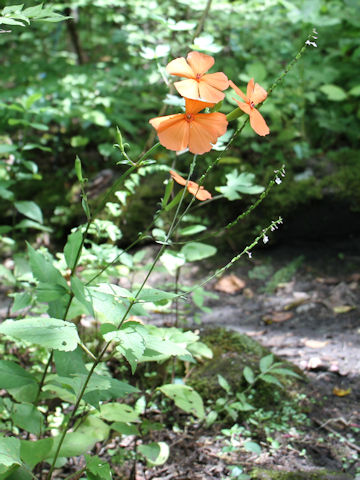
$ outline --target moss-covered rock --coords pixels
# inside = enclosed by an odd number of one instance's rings
[[[259,469],[257,468],[252,471],[250,475],[252,480],[351,480],[352,477],[350,475],[340,472],[333,472],[325,470],[312,471],[300,472],[290,472],[275,470]]]
[[[249,386],[243,375],[243,371],[245,367],[250,367],[256,376],[260,372],[259,363],[261,358],[271,353],[270,351],[248,336],[221,328],[216,328],[203,331],[201,340],[211,348],[213,352],[213,358],[198,365],[193,369],[186,383],[198,391],[204,400],[215,400],[224,396],[224,391],[220,386],[218,380],[218,375],[223,376],[227,381],[231,387],[233,393],[241,392]],[[274,389],[279,388],[272,384],[266,383],[260,380],[257,384],[252,397],[251,403],[255,408],[268,407],[279,401],[274,399]],[[287,399],[290,392],[291,394],[291,385],[297,385],[292,390],[298,390],[298,382],[292,378],[286,377],[286,384],[287,388],[283,392],[283,397]],[[287,367],[298,372],[298,368],[290,364],[286,364]]]

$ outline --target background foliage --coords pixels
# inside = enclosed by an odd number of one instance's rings
[[[178,99],[164,82],[164,67],[171,58],[186,55],[190,49],[198,49],[215,56],[218,68],[241,87],[252,76],[267,89],[300,47],[314,26],[318,32],[317,48],[310,47],[301,60],[265,104],[262,111],[271,129],[271,137],[259,140],[248,126],[236,142],[236,149],[222,159],[222,168],[212,173],[207,186],[213,189],[234,169],[255,173],[257,183],[264,185],[273,175],[273,170],[284,164],[287,171],[286,187],[281,186],[259,210],[259,216],[252,217],[245,229],[254,229],[261,218],[281,214],[289,217],[302,206],[313,206],[320,199],[335,199],[346,210],[358,210],[360,188],[359,149],[360,95],[359,72],[360,40],[358,34],[360,19],[358,0],[315,0],[213,1],[200,36],[195,30],[206,6],[206,1],[179,0],[175,1],[75,0],[51,4],[55,11],[72,18],[67,22],[34,21],[29,29],[24,21],[2,27],[12,32],[0,34],[1,49],[7,52],[0,74],[0,124],[1,138],[0,193],[4,207],[2,211],[2,235],[12,230],[11,239],[25,229],[53,229],[62,244],[66,233],[59,226],[75,221],[80,211],[70,205],[80,194],[71,186],[74,182],[73,161],[76,154],[81,157],[89,179],[97,175],[90,196],[98,197],[121,168],[115,164],[121,157],[120,152],[113,148],[116,124],[121,129],[134,157],[153,141],[154,135],[147,120],[158,113],[163,101],[167,112],[178,111]],[[132,187],[138,194],[126,203],[126,213],[117,221],[127,240],[148,221],[162,187],[158,175],[143,182],[140,177]],[[167,163],[170,153],[161,148],[156,155],[157,164]],[[235,107],[230,90],[221,110],[226,113]],[[41,209],[23,212],[29,199],[34,200]],[[223,216],[231,218],[228,203],[218,203]],[[249,200],[242,198],[234,206],[242,211]],[[201,159],[208,164],[217,152],[212,152]],[[145,202],[150,210],[137,208]],[[41,210],[49,221],[43,224]],[[33,3],[25,2],[24,9]]]

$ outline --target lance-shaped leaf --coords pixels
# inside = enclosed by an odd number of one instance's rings
[[[64,248],[64,254],[67,265],[69,269],[73,269],[76,261],[83,237],[82,231],[78,230],[68,236],[67,242]]]
[[[51,349],[66,351],[71,351],[76,349],[77,345],[80,341],[77,331],[76,326],[72,323],[53,318],[33,317],[17,321],[7,320],[0,325],[0,333],[24,341]]]

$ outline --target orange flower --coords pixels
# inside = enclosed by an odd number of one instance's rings
[[[267,92],[260,85],[256,83],[254,85],[254,79],[252,79],[248,82],[247,89],[247,95],[245,96],[243,92],[231,81],[229,81],[229,84],[235,91],[245,102],[241,102],[235,99],[240,109],[244,112],[250,116],[250,124],[254,131],[259,135],[264,136],[270,133],[270,131],[264,119],[257,109],[254,108],[256,104],[263,102],[267,96]]]
[[[185,98],[185,113],[153,118],[148,121],[156,130],[161,144],[170,150],[181,151],[187,148],[194,154],[202,154],[211,150],[218,138],[226,132],[228,123],[224,114],[217,112],[206,114],[198,112],[207,107],[213,107],[214,104],[201,101]]]
[[[205,190],[203,186],[199,186],[196,182],[188,181],[187,188],[187,190],[199,200],[204,201],[212,198],[212,195],[206,190]],[[172,170],[170,170],[170,174],[174,181],[181,185],[186,185],[186,180],[182,177],[176,172]]]
[[[195,51],[191,51],[187,56],[186,61],[184,57],[180,57],[173,60],[167,65],[166,70],[168,74],[188,78],[185,80],[173,83],[181,96],[196,99],[201,99],[208,102],[217,103],[224,99],[225,94],[221,92],[229,87],[229,83],[228,79],[224,73],[220,72],[209,74],[205,74],[214,64],[214,58],[208,55]]]

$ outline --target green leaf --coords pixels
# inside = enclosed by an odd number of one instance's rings
[[[229,384],[225,378],[222,375],[218,374],[217,376],[220,387],[224,389],[227,393],[229,393],[231,392],[231,388]]]
[[[25,430],[38,436],[42,433],[44,424],[44,417],[36,407],[31,404],[24,403],[20,404],[15,404],[11,414],[11,417],[15,425]]]
[[[19,201],[14,203],[15,208],[21,213],[31,219],[42,224],[43,222],[43,216],[41,210],[38,205],[34,202],[30,201]]]
[[[78,346],[75,350],[68,352],[59,351],[59,350],[54,351],[54,358],[56,369],[57,375],[67,377],[73,374],[87,374],[88,371],[83,360],[83,353],[82,349]]]
[[[123,435],[133,435],[140,436],[139,428],[135,425],[123,422],[113,422],[115,423],[111,424],[111,429]]]
[[[40,282],[36,288],[37,296],[37,300],[40,302],[52,302],[62,298],[68,293],[68,289],[63,286],[64,285]]]
[[[103,461],[100,457],[96,456],[85,455],[86,465],[86,472],[88,480],[112,480],[112,476],[109,464]]]
[[[164,300],[171,300],[179,295],[177,295],[177,294],[160,290],[151,288],[144,288],[136,299],[145,302],[150,302],[154,303],[163,301]]]
[[[0,333],[24,341],[47,348],[65,351],[70,351],[75,349],[80,341],[77,331],[76,326],[72,323],[53,318],[31,317],[31,318],[15,321],[11,320],[7,320],[0,325]]]
[[[244,449],[249,452],[259,455],[261,454],[261,448],[259,444],[255,442],[251,441],[248,441],[244,443]]]
[[[19,222],[15,227],[15,229],[20,230],[22,230],[30,228],[42,231],[48,232],[52,232],[52,229],[39,223],[29,219],[24,219]]]
[[[271,368],[271,374],[276,374],[284,376],[291,376],[299,379],[303,378],[300,375],[293,371],[289,369],[285,368]]]
[[[169,250],[167,250],[161,255],[160,260],[161,262],[169,273],[174,276],[177,270],[177,269],[184,265],[186,261],[184,255],[178,252],[173,251]]]
[[[351,88],[351,90],[349,92],[350,95],[356,96],[360,96],[360,85],[356,85],[355,87]]]
[[[20,452],[20,440],[16,438],[12,437],[0,437],[0,465],[5,465],[3,466],[9,467],[15,464],[17,465],[21,465]]]
[[[146,459],[150,465],[154,466],[163,465],[167,461],[170,452],[169,447],[165,442],[153,442],[146,445],[139,445],[138,450]]]
[[[157,388],[168,397],[172,399],[178,407],[188,413],[191,413],[198,417],[198,418],[203,419],[205,415],[203,403],[202,399],[198,393],[194,389],[190,387],[185,385],[175,384],[168,384]]]
[[[17,387],[25,386],[30,385],[37,388],[37,382],[35,377],[20,366],[16,363],[8,360],[0,360],[0,383],[1,387],[8,390]]]
[[[274,359],[272,353],[261,358],[260,363],[259,361],[259,366],[261,373],[263,373],[267,371],[273,363]]]
[[[216,248],[210,245],[205,244],[198,242],[190,242],[182,247],[181,252],[185,256],[186,261],[191,262],[201,260],[213,256],[217,252]]]
[[[247,194],[258,194],[264,192],[264,187],[257,185],[253,184],[255,177],[255,175],[251,173],[239,173],[235,168],[232,172],[226,175],[227,182],[226,186],[222,186],[214,188],[221,193],[230,201],[236,200],[241,198],[240,193]]]
[[[206,228],[204,225],[192,225],[179,230],[179,234],[183,236],[187,236],[194,235],[203,231],[207,229]]]
[[[251,385],[254,383],[255,379],[254,373],[252,369],[250,367],[246,366],[245,366],[243,370],[243,375],[246,381]]]
[[[320,89],[328,98],[329,100],[334,101],[342,101],[346,99],[347,95],[345,91],[340,87],[336,85],[331,84],[321,85]]]
[[[18,293],[14,293],[10,295],[14,298],[14,300],[13,304],[11,308],[11,313],[21,310],[31,305],[32,301],[32,297],[29,292],[20,292]]]
[[[15,20],[12,18],[11,18],[0,16],[0,26],[1,24],[8,25],[14,25],[25,26],[25,23]]]
[[[24,105],[25,109],[29,110],[33,104],[43,96],[41,92],[38,92],[31,95],[25,100]]]
[[[276,385],[281,388],[283,388],[283,386],[279,380],[275,377],[269,374],[266,374],[261,376],[261,380],[262,380],[267,383]]]
[[[32,469],[39,463],[44,460],[48,456],[53,444],[53,438],[46,438],[38,440],[35,441],[21,440],[21,447],[20,449],[21,457],[30,469]]]
[[[73,293],[75,297],[80,303],[84,305],[90,315],[94,317],[95,315],[92,304],[88,299],[89,295],[88,294],[88,290],[83,284],[79,278],[75,276],[71,276],[71,286]]]
[[[174,182],[168,181],[167,185],[166,185],[164,197],[163,196],[161,208],[164,209],[166,206],[170,197],[171,193],[173,189]]]
[[[10,144],[1,144],[0,147],[0,155],[3,154],[12,153],[16,151],[18,147],[16,145]]]
[[[130,406],[125,404],[121,404],[117,402],[109,403],[101,405],[100,410],[99,416],[104,419],[108,421],[115,422],[136,422],[139,420],[139,416],[137,412]]]
[[[189,355],[191,359],[190,352],[186,349],[187,341],[187,333],[193,335],[192,332],[187,332],[183,334],[180,330],[176,329],[160,328],[146,324],[145,329],[147,333],[143,335],[146,347],[144,354],[141,361],[145,361],[149,360],[158,361],[163,360],[171,356],[180,355]],[[196,334],[194,338],[198,338]],[[194,341],[193,338],[191,343]]]
[[[32,248],[30,244],[27,244],[28,248],[29,258],[30,264],[34,277],[39,281],[45,283],[57,284],[62,285],[66,290],[68,287],[66,281],[61,274],[53,265],[49,260],[44,257],[41,253],[36,251]]]
[[[75,432],[67,433],[59,453],[59,457],[71,457],[78,456],[90,451],[97,442],[102,442],[107,439],[110,429],[108,425],[100,419],[93,415],[89,415],[80,425]],[[52,458],[53,458],[59,443],[60,436],[53,437],[53,446],[46,460],[50,463]]]
[[[145,343],[143,335],[147,333],[142,326],[138,324],[136,325],[129,325],[128,321],[120,330],[110,332],[104,335],[104,339],[107,341],[111,340],[116,342],[116,348],[126,359],[129,362],[133,375],[137,367],[138,362],[141,358],[145,350]]]
[[[77,230],[68,236],[67,242],[64,248],[64,255],[68,268],[72,270],[74,268],[75,264],[82,241],[83,235],[81,231]]]

